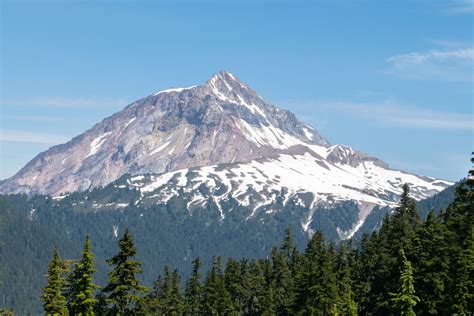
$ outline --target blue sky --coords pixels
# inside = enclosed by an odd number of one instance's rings
[[[384,160],[397,169],[453,180],[462,178],[469,168],[469,154],[474,148],[474,99],[473,0],[431,1],[169,1],[6,1],[1,1],[1,76],[0,179],[11,176],[38,153],[78,134],[135,100],[165,88],[201,84],[222,68],[232,72],[277,106],[290,110],[303,120],[311,124],[333,143],[346,144]]]

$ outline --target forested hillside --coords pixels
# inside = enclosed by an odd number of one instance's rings
[[[408,260],[412,262],[416,283],[423,268],[418,265],[415,248],[429,249],[424,243],[435,240],[434,253],[443,252],[443,242],[452,237],[448,232],[450,214],[457,208],[456,204],[451,205],[446,212],[441,211],[438,204],[437,213],[431,213],[423,224],[419,216],[414,216],[414,200],[408,199],[411,215],[417,220],[409,219],[410,225],[401,225],[401,221],[408,221],[405,215],[398,219],[401,207],[393,217],[387,217],[379,233],[362,236],[360,248],[352,247],[350,243],[334,244],[325,240],[324,234],[317,232],[310,243],[298,223],[289,227],[277,222],[273,225],[255,226],[251,224],[225,227],[215,225],[207,218],[200,218],[192,223],[184,223],[175,208],[157,209],[150,213],[147,221],[141,220],[143,212],[130,210],[119,215],[108,212],[70,212],[52,207],[54,201],[44,197],[28,198],[24,195],[2,196],[0,201],[4,225],[2,229],[4,244],[2,251],[4,291],[3,296],[3,306],[12,307],[21,315],[41,313],[40,293],[46,282],[47,263],[54,248],[58,249],[63,259],[78,258],[86,235],[91,235],[91,248],[95,255],[95,267],[98,271],[94,276],[95,282],[103,287],[107,282],[107,273],[110,269],[105,260],[112,257],[115,252],[116,234],[123,235],[123,230],[105,233],[101,229],[102,224],[113,219],[119,227],[131,226],[138,252],[137,258],[142,264],[143,273],[138,276],[145,286],[153,288],[153,283],[165,265],[178,269],[181,280],[179,290],[184,291],[185,279],[192,275],[194,258],[188,253],[201,253],[202,275],[211,268],[224,279],[229,265],[250,275],[248,271],[261,271],[264,276],[252,276],[261,280],[264,294],[275,298],[275,290],[272,284],[284,281],[274,279],[277,264],[288,265],[298,263],[300,272],[310,273],[311,269],[310,249],[315,242],[328,258],[328,267],[336,273],[336,262],[343,256],[350,266],[351,303],[356,302],[362,312],[363,308],[374,310],[393,310],[386,291],[395,291],[401,262],[397,250],[402,244]],[[277,263],[278,257],[282,255],[281,248],[272,248],[276,241],[284,239],[286,227],[292,232],[292,263],[288,261]],[[194,237],[185,235],[183,231],[192,231],[192,225],[198,225],[201,234],[199,240],[189,243]],[[361,284],[356,282],[387,276],[395,279],[383,280],[383,288],[376,282]],[[432,198],[442,204],[451,201],[448,191],[441,193],[446,196]],[[155,300],[162,294],[159,286],[147,296],[149,300]],[[296,284],[298,275],[290,273],[288,277],[292,284]],[[163,277],[169,283],[173,274],[169,270]],[[337,299],[332,292],[331,308]],[[276,300],[272,308],[282,308]],[[336,287],[343,286],[337,276]],[[446,291],[447,284],[443,280],[442,288]],[[393,264],[390,271],[385,262]],[[365,302],[367,296],[376,300]],[[274,227],[270,232],[261,228]],[[158,228],[152,223],[162,223]],[[424,246],[416,245],[415,241],[420,242]],[[433,202],[422,203],[434,206]],[[442,232],[440,236],[430,236]],[[16,249],[25,249],[21,253]],[[154,213],[156,218],[149,218]],[[402,232],[395,231],[402,228]]]
[[[337,245],[326,241],[321,232],[316,232],[309,241],[304,251],[300,252],[293,240],[290,229],[286,231],[282,245],[273,248],[266,258],[257,260],[227,258],[225,265],[220,257],[214,257],[211,266],[204,278],[200,278],[200,261],[197,257],[193,262],[193,274],[187,279],[183,292],[178,270],[166,266],[151,290],[139,284],[137,277],[141,272],[141,263],[133,259],[137,252],[132,237],[128,229],[119,243],[119,253],[107,261],[112,267],[106,286],[94,296],[95,285],[92,280],[93,264],[89,240],[86,240],[82,257],[71,272],[66,273],[56,251],[49,266],[48,285],[43,296],[46,313],[64,313],[67,309],[74,314],[80,313],[84,315],[95,312],[101,315],[131,314],[144,315],[231,315],[359,315],[416,315],[440,314],[445,315],[467,315],[473,310],[474,276],[474,195],[472,184],[458,187],[455,200],[448,208],[437,215],[432,210],[424,222],[417,211],[415,201],[409,197],[409,188],[406,184],[399,205],[392,216],[387,215],[379,232],[364,236],[358,249],[354,249],[350,242]]]

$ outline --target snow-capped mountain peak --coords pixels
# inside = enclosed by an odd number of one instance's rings
[[[57,195],[67,192],[88,190],[113,183],[130,173],[128,188],[139,188],[142,199],[135,203],[164,203],[172,196],[183,190],[190,196],[189,207],[198,206],[211,199],[219,209],[222,220],[226,214],[225,202],[232,199],[244,207],[250,208],[249,218],[260,211],[275,212],[275,203],[284,206],[291,200],[308,209],[302,224],[303,228],[310,229],[315,207],[321,203],[330,207],[342,201],[356,201],[361,206],[359,221],[363,221],[374,205],[393,206],[396,202],[402,183],[411,183],[416,198],[425,198],[449,186],[449,182],[409,174],[389,169],[387,163],[344,145],[332,145],[311,126],[298,120],[293,113],[278,108],[267,102],[255,91],[231,73],[222,70],[210,78],[205,84],[184,88],[171,88],[159,91],[133,103],[65,144],[55,146],[37,156],[15,175],[1,184],[0,193],[39,193]],[[203,187],[207,188],[207,195],[200,192]],[[116,205],[125,205],[125,200]]]

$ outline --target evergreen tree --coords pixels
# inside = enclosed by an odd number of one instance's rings
[[[398,294],[393,294],[392,302],[394,303],[396,309],[401,316],[416,316],[413,308],[420,300],[415,294],[415,290],[413,282],[413,273],[411,263],[407,259],[403,250],[403,248],[400,253],[403,262],[403,266],[400,277],[400,286]]]
[[[414,283],[417,291],[417,295],[422,298],[415,308],[416,314],[427,315],[443,314],[443,306],[446,299],[446,284],[449,267],[449,259],[447,255],[449,246],[446,242],[446,229],[441,220],[436,218],[432,210],[428,215],[426,220],[418,230],[413,241],[413,250],[412,259],[414,274]]]
[[[287,259],[284,253],[280,252],[274,248],[272,252],[272,264],[273,270],[272,281],[273,297],[275,302],[275,306],[277,314],[282,315],[289,315],[291,311],[293,304],[294,295],[292,286],[291,273],[287,263]]]
[[[104,293],[100,292],[96,295],[96,302],[97,302],[94,307],[94,311],[95,315],[105,316],[110,314],[109,313],[107,301],[105,296]]]
[[[225,287],[224,282],[220,257],[213,257],[212,269],[208,272],[203,290],[202,311],[205,315],[222,315],[231,313],[233,310],[231,301],[228,293]]]
[[[355,301],[358,302],[360,314],[364,315],[368,313],[368,308],[370,303],[371,281],[373,278],[373,274],[375,262],[375,249],[372,242],[374,238],[370,238],[368,234],[364,234],[361,239],[359,248],[353,252],[354,259],[352,265],[352,274],[354,279],[354,283],[353,290],[354,288]]]
[[[93,283],[93,275],[95,272],[93,259],[93,255],[90,248],[90,240],[87,235],[83,252],[80,261],[75,266],[74,270],[70,273],[67,284],[67,289],[66,293],[69,312],[74,315],[79,315],[86,316],[94,314],[94,307],[97,302],[94,296],[94,292],[99,287]]]
[[[248,291],[246,287],[245,276],[245,272],[242,271],[242,266],[245,270],[245,264],[242,265],[233,258],[229,258],[226,265],[224,276],[224,283],[230,299],[232,303],[232,310],[237,311],[242,311],[245,305],[247,299]]]
[[[285,230],[283,242],[280,249],[286,259],[288,267],[289,267],[292,274],[294,273],[295,266],[297,263],[298,256],[298,252],[297,248],[293,239],[292,233],[290,227]]]
[[[344,243],[341,243],[338,250],[336,258],[335,269],[336,277],[338,284],[338,294],[339,300],[337,304],[337,312],[343,315],[357,315],[357,305],[355,302],[354,298],[352,273],[349,261],[349,256],[348,252],[347,247]]]
[[[268,292],[264,273],[260,263],[256,260],[252,260],[249,265],[248,284],[248,296],[245,308],[246,313],[250,315],[260,315],[269,307],[271,308],[273,305],[273,299],[268,300]]]
[[[62,293],[65,281],[62,275],[63,271],[62,264],[57,248],[56,250],[55,248],[52,259],[48,266],[48,283],[43,292],[42,297],[44,302],[43,307],[46,315],[68,315],[68,311],[66,307],[66,299]]]
[[[402,248],[405,251],[410,248],[410,244],[411,240],[415,234],[416,229],[421,222],[419,215],[416,209],[416,202],[409,194],[410,190],[409,185],[405,183],[402,188],[403,190],[398,207],[397,207],[393,216],[392,226],[388,232],[392,238],[392,256],[397,257]]]
[[[190,278],[186,283],[185,296],[185,315],[198,315],[201,309],[202,291],[201,280],[200,282],[201,276],[199,270],[201,266],[200,258],[198,256],[193,262],[193,270],[192,274]]]
[[[109,273],[109,280],[107,285],[104,289],[104,293],[108,293],[107,299],[112,305],[112,312],[121,315],[130,314],[141,299],[141,295],[149,290],[145,287],[140,285],[136,275],[142,272],[140,262],[132,259],[137,253],[133,240],[133,238],[128,229],[125,232],[123,237],[119,241],[119,253],[107,261],[109,264],[114,266],[113,270]]]
[[[296,306],[299,306],[303,314],[331,314],[338,299],[337,290],[337,285],[336,276],[334,272],[334,253],[333,248],[327,245],[321,232],[317,231],[313,236],[309,242],[305,252],[304,266],[301,274],[297,276],[297,289]]]
[[[450,266],[448,286],[448,292],[451,294],[447,303],[446,313],[461,315],[467,315],[474,310],[474,179],[471,175],[465,184],[458,186],[455,200],[448,208],[446,212],[445,219],[446,226],[448,231],[447,236],[447,241],[450,246],[449,248]]]
[[[177,269],[175,269],[172,274],[171,279],[171,285],[169,302],[170,306],[170,311],[167,315],[181,315],[183,311],[184,307],[184,302],[180,289],[180,278],[179,273]]]

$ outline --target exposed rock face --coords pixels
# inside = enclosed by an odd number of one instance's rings
[[[339,238],[350,238],[361,226],[376,205],[392,207],[397,204],[403,183],[409,183],[413,197],[418,200],[426,198],[446,188],[451,182],[392,170],[383,161],[342,145],[331,145],[312,127],[296,119],[294,114],[274,107],[230,73],[222,71],[201,86],[164,90],[137,101],[65,144],[53,147],[37,156],[15,175],[0,185],[1,193],[51,194],[57,202],[67,196],[57,196],[63,192],[83,191],[108,185],[104,190],[114,190],[112,201],[105,194],[104,201],[92,201],[88,207],[95,209],[122,209],[127,206],[144,207],[159,203],[165,203],[175,196],[185,203],[189,212],[212,203],[219,211],[219,220],[224,220],[236,202],[242,208],[245,221],[260,216],[267,217],[285,210],[288,204],[297,205],[302,211],[298,218],[304,231],[310,232],[318,226],[315,214],[319,208],[336,209],[347,201],[357,206],[355,213],[356,221],[344,224],[336,223]],[[134,202],[130,200],[129,192],[135,192]]]
[[[103,186],[115,180],[123,174],[161,173],[189,167],[203,166],[221,163],[244,162],[273,155],[277,152],[286,150],[296,145],[317,145],[325,147],[329,146],[328,142],[313,128],[297,120],[294,114],[277,108],[267,102],[254,91],[230,73],[222,71],[210,79],[205,85],[199,86],[164,90],[132,103],[123,110],[105,119],[94,127],[65,144],[55,146],[37,156],[14,176],[3,183],[0,188],[1,193],[39,193],[56,195],[63,192],[89,189],[93,187]]]

